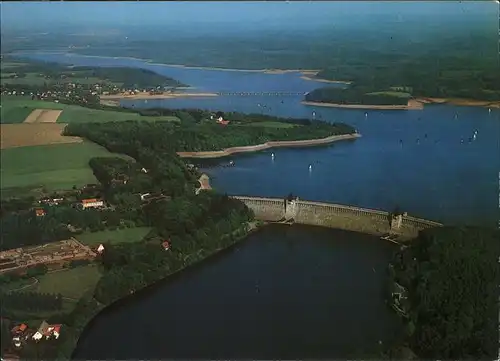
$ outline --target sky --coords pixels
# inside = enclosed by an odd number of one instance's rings
[[[34,26],[49,28],[57,24],[64,25],[72,24],[83,26],[136,26],[168,24],[180,26],[190,24],[246,24],[250,27],[254,26],[265,27],[282,25],[291,22],[300,22],[337,23],[341,26],[348,23],[361,26],[376,19],[388,19],[404,21],[409,19],[438,20],[451,23],[476,17],[487,12],[495,13],[498,6],[493,1],[482,4],[463,2],[390,2],[390,6],[384,6],[383,2],[376,1],[366,2],[362,1],[350,2],[345,1],[333,2],[144,2],[105,2],[90,1],[86,2],[0,2],[1,10],[2,30],[7,29]]]

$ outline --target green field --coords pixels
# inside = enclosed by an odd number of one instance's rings
[[[97,182],[88,163],[91,157],[118,156],[109,152],[104,148],[90,142],[79,143],[33,146],[3,149],[0,154],[1,164],[0,174],[2,194],[2,198],[6,198],[21,192],[25,194],[30,191],[39,194],[45,191],[71,189],[74,185],[79,186]]]
[[[130,228],[114,230],[115,231],[108,230],[91,233],[86,233],[79,235],[76,237],[78,241],[86,245],[93,246],[100,245],[98,244],[108,242],[112,244],[127,243],[139,242],[150,232],[151,228],[149,227],[137,227],[135,228]]]
[[[23,114],[29,114],[30,111],[36,109],[54,109],[63,110],[57,121],[58,123],[89,122],[124,121],[129,120],[164,121],[180,121],[177,117],[171,116],[146,117],[136,113],[122,112],[110,110],[104,110],[92,109],[74,105],[70,105],[39,100],[33,100],[29,97],[23,96],[2,96],[1,99],[2,106],[1,111],[1,123],[7,124],[10,123],[19,123],[23,121],[26,116],[22,118]]]
[[[97,265],[93,264],[86,266],[82,266],[71,269],[64,270],[48,273],[38,278],[39,282],[35,285],[26,289],[30,291],[35,291],[40,293],[61,294],[65,297],[75,300],[79,299],[86,293],[94,289],[101,275]]]
[[[2,97],[1,105],[0,118],[0,124],[15,123],[22,123],[26,118],[35,108],[27,105],[20,105],[16,102],[4,101],[4,97]]]
[[[43,319],[48,318],[55,314],[59,314],[62,312],[71,312],[74,308],[78,300],[87,293],[92,292],[101,276],[98,265],[94,264],[78,267],[71,269],[64,269],[51,272],[35,278],[17,281],[2,285],[1,290],[5,292],[33,292],[53,294],[60,294],[64,297],[62,311],[55,311],[39,312],[31,314],[22,312],[22,321],[27,322],[30,326],[35,325]]]

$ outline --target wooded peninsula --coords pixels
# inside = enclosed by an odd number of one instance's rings
[[[482,57],[459,53],[451,54],[439,53],[414,55],[408,54],[387,55],[376,54],[372,57],[360,58],[355,62],[350,62],[343,64],[335,64],[318,72],[313,78],[351,82],[345,89],[330,86],[319,88],[309,93],[304,99],[309,102],[341,104],[388,105],[406,105],[411,98],[452,98],[478,100],[494,102],[500,102],[500,72],[497,59],[493,57]]]

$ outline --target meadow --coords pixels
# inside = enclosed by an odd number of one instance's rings
[[[94,264],[85,266],[81,266],[71,269],[66,269],[54,271],[38,277],[38,282],[33,286],[26,289],[27,290],[42,293],[56,294],[60,293],[64,297],[77,302],[85,293],[93,291],[101,275],[98,266]]]
[[[108,230],[96,232],[90,232],[79,235],[76,237],[78,241],[85,245],[92,246],[96,246],[102,243],[118,244],[121,243],[133,243],[141,241],[152,229],[149,227],[137,227],[135,228],[131,228],[112,230]]]
[[[92,109],[75,105],[71,105],[39,100],[31,100],[31,97],[25,96],[1,96],[1,102],[2,104],[0,122],[3,124],[22,123],[27,116],[35,109],[52,109],[63,110],[57,121],[59,123],[86,122],[97,122],[118,121],[135,120],[158,121],[180,121],[177,117],[171,116],[142,116],[138,113],[124,112],[109,110]]]
[[[97,183],[88,162],[93,157],[118,156],[110,153],[104,148],[93,143],[84,141],[80,143],[60,144],[3,149],[0,155],[2,166],[0,172],[2,199],[21,193],[25,195],[29,192],[39,195],[48,191],[70,189],[74,186],[78,187],[90,183]]]
[[[74,308],[78,300],[86,294],[93,292],[101,276],[98,265],[94,264],[68,269],[63,269],[50,272],[44,275],[29,279],[25,279],[3,285],[0,289],[4,292],[34,292],[52,294],[61,294],[63,297],[63,307],[62,312],[71,312]],[[31,327],[35,327],[43,320],[60,313],[62,311],[48,311],[46,312],[28,313],[23,312],[20,316],[20,321],[28,323]]]

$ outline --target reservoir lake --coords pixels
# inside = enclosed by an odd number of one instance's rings
[[[382,298],[386,266],[394,248],[371,236],[341,231],[294,225],[264,228],[230,250],[130,298],[106,311],[92,322],[84,333],[74,354],[75,359],[178,358],[338,358],[356,356],[355,350],[374,350],[397,333],[398,325]],[[426,105],[424,110],[357,110],[307,106],[300,103],[305,93],[326,84],[302,79],[299,72],[272,74],[184,68],[150,63],[137,59],[94,57],[63,53],[38,52],[21,54],[35,59],[78,65],[142,67],[172,77],[195,88],[189,91],[222,93],[219,97],[203,98],[123,101],[121,105],[137,107],[202,108],[217,111],[236,111],[299,118],[314,118],[332,122],[343,122],[354,126],[363,137],[353,141],[344,141],[317,148],[279,149],[221,159],[219,165],[234,161],[235,167],[209,167],[207,171],[216,190],[230,194],[281,198],[291,192],[303,199],[331,202],[389,211],[398,206],[411,215],[449,224],[469,224],[497,226],[499,219],[500,109],[447,105]],[[469,140],[477,129],[477,140]]]

